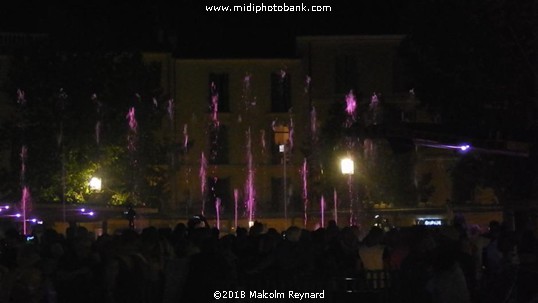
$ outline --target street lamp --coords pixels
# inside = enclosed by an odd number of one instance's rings
[[[342,175],[343,174],[348,176],[349,199],[349,213],[350,217],[349,220],[350,226],[353,225],[353,205],[352,184],[352,177],[354,173],[354,162],[352,158],[348,157],[341,159],[340,163]]]
[[[346,158],[341,159],[341,170],[342,174],[347,175],[353,175],[354,173],[354,161],[350,158],[346,157]]]
[[[283,154],[282,160],[283,168],[283,190],[284,216],[286,223],[287,221],[287,167],[286,169],[287,161],[287,148],[289,141],[290,133],[289,135],[289,130],[288,126],[282,125],[274,125],[273,127],[275,144],[277,144],[279,148],[279,152]]]
[[[101,191],[102,187],[102,179],[98,177],[92,177],[89,182],[89,186],[92,191]]]

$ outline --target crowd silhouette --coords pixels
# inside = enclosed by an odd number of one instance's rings
[[[251,290],[313,292],[324,292],[324,297],[315,302],[352,302],[364,297],[378,302],[536,302],[538,298],[535,283],[538,277],[538,243],[532,228],[516,232],[493,220],[485,232],[474,226],[467,226],[462,218],[456,217],[451,225],[442,227],[414,226],[388,229],[372,226],[363,231],[357,226],[338,227],[332,220],[327,227],[311,231],[292,226],[281,232],[257,222],[249,229],[238,227],[233,234],[221,235],[217,229],[210,227],[202,216],[194,216],[187,224],[179,223],[173,228],[147,227],[140,231],[128,228],[111,235],[107,234],[97,237],[83,227],[69,227],[64,236],[53,229],[45,229],[27,238],[18,233],[16,229],[8,228],[0,232],[0,303],[69,303],[73,302],[142,303],[214,302],[213,291],[235,291],[227,302],[255,302],[248,297]],[[242,291],[247,297],[240,297]]]

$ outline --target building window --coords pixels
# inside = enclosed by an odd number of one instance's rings
[[[335,57],[335,84],[334,82],[335,93],[347,93],[351,90],[357,91],[358,88],[359,76],[356,57],[349,55],[339,55]]]
[[[271,178],[271,201],[269,206],[268,204],[269,211],[274,212],[280,212],[284,210],[284,189],[283,178]]]
[[[230,213],[233,212],[233,203],[229,177],[227,178],[207,177],[207,194],[206,198],[205,211],[207,214],[216,215],[216,209],[217,199],[221,200],[220,201],[220,217],[224,218],[226,213],[226,217],[230,218]]]
[[[275,134],[275,130],[272,130],[275,137],[271,140],[270,148],[271,164],[284,164],[284,156],[287,164],[289,165],[292,152],[290,149],[289,138],[289,127],[285,126],[277,130],[281,130],[284,132],[279,134]],[[284,145],[283,142],[276,142],[279,140],[283,140],[288,143]]]
[[[228,74],[224,73],[210,73],[209,75],[208,84],[209,90],[208,94],[209,98],[209,107],[211,111],[226,112],[230,112],[229,103],[229,78]]]
[[[291,107],[291,77],[288,72],[283,71],[279,71],[271,74],[271,112],[288,112]]]
[[[212,127],[210,131],[209,130],[210,149],[208,162],[211,164],[229,164],[228,148],[229,150],[228,137],[228,131],[226,125],[218,125],[220,126]]]

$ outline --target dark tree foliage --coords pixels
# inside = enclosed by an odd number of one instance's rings
[[[413,180],[414,150],[406,145],[389,138],[384,137],[382,133],[383,126],[378,126],[374,129],[365,126],[369,123],[365,117],[367,111],[364,104],[359,104],[358,112],[364,114],[358,116],[355,122],[351,124],[346,124],[345,102],[334,102],[329,112],[329,118],[322,128],[320,137],[321,155],[323,174],[322,190],[324,195],[329,196],[335,188],[342,192],[349,190],[345,178],[340,171],[339,161],[344,155],[349,154],[354,158],[356,174],[354,178],[353,191],[357,193],[359,199],[365,207],[371,207],[382,202],[387,203],[392,203],[396,206],[412,206],[417,204],[417,195]]]
[[[125,202],[126,197],[132,200],[134,196],[144,197],[132,202],[140,204],[156,204],[160,198],[155,187],[163,187],[163,172],[157,173],[158,168],[165,164],[166,151],[156,135],[160,128],[166,108],[165,102],[161,102],[158,67],[144,62],[140,53],[132,52],[61,50],[50,41],[18,53],[13,59],[6,91],[12,93],[17,113],[11,120],[2,125],[10,134],[4,138],[12,147],[12,168],[20,167],[20,149],[26,145],[28,152],[25,181],[32,190],[34,199],[38,201],[60,201],[64,192],[67,202],[82,202],[88,199],[87,181],[92,173],[100,174],[104,181],[107,202]],[[131,107],[135,108],[138,125],[136,148],[131,151],[127,149],[127,137],[129,130],[127,114]],[[12,194],[20,184],[6,174],[1,181],[8,182]],[[20,94],[24,94],[24,102],[20,102]]]
[[[525,130],[530,126],[526,123],[533,107],[535,69],[533,60],[536,20],[533,1],[480,0],[476,1],[454,0],[434,0],[432,1],[415,1],[410,7],[407,15],[410,31],[401,48],[401,53],[405,59],[407,70],[410,76],[408,86],[414,87],[417,95],[433,114],[438,115],[444,124],[461,133],[476,136],[493,136],[497,134],[520,138],[525,136]]]
[[[452,199],[454,204],[461,204],[478,202],[475,196],[477,189],[491,188],[495,190],[496,197],[501,203],[504,201],[512,201],[516,202],[529,197],[531,193],[533,180],[529,177],[531,168],[528,165],[528,160],[521,157],[516,157],[474,153],[470,153],[461,157],[456,163],[451,172],[453,183],[453,190]]]

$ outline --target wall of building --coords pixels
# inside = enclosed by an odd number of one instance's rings
[[[202,179],[200,173],[202,166],[202,154],[209,163],[205,169],[206,176],[225,183],[228,193],[227,197],[222,197],[223,215],[231,217],[235,203],[234,190],[238,192],[239,210],[244,209],[246,179],[248,174],[248,133],[250,129],[250,150],[253,162],[255,197],[258,210],[267,209],[274,197],[271,188],[271,178],[281,178],[283,174],[282,164],[273,161],[273,152],[276,147],[273,142],[274,134],[272,126],[274,122],[293,126],[293,144],[287,169],[288,186],[297,189],[300,179],[298,168],[302,160],[300,149],[302,142],[305,138],[305,129],[308,107],[304,101],[303,74],[300,61],[291,59],[207,60],[177,59],[174,66],[176,78],[176,91],[174,96],[176,107],[174,141],[183,147],[173,181],[175,193],[174,199],[168,207],[176,212],[195,213],[200,210],[203,201],[208,212],[213,212],[214,205],[208,205],[207,196],[213,194],[211,188],[207,188],[205,197],[202,193]],[[284,72],[290,78],[291,110],[284,112],[274,112],[271,108],[271,75]],[[218,112],[214,113],[211,107],[210,74],[227,75],[227,108],[222,108],[223,104],[219,104]],[[226,163],[211,164],[211,157],[220,157],[211,153],[212,144],[211,133],[216,127],[226,129],[227,148],[223,150],[217,149],[217,153],[223,152],[228,155]],[[185,138],[189,142],[185,148]]]

